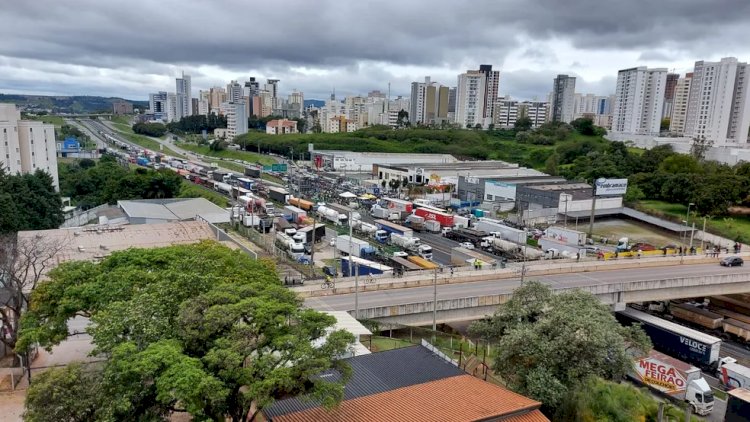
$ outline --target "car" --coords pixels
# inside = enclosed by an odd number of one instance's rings
[[[594,253],[595,253],[599,252],[600,248],[596,246],[591,245],[587,245],[583,248],[587,251],[585,252]]]
[[[475,247],[473,243],[469,242],[462,242],[460,245],[460,247],[471,250],[475,249]]]
[[[720,261],[720,265],[729,267],[736,266],[743,266],[744,262],[744,261],[741,257],[735,256],[731,256],[729,257],[724,258]]]

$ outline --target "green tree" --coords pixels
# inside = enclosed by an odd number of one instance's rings
[[[38,168],[34,173],[10,175],[0,165],[0,234],[26,230],[41,230],[57,228],[63,223],[62,203],[60,194],[54,189],[52,176]]]
[[[483,128],[481,123],[476,123],[476,125],[474,127],[475,130],[482,130],[482,128]]]
[[[628,347],[635,349],[637,355],[650,349],[649,339],[639,328],[623,327],[617,322],[609,309],[590,293],[578,291],[553,294],[549,287],[537,282],[531,282],[516,290],[509,302],[500,307],[491,318],[472,324],[470,332],[494,343],[494,370],[507,382],[507,386],[514,391],[541,401],[549,411],[558,407],[569,393],[579,387],[592,375],[618,381],[628,370],[634,359]]]
[[[350,368],[339,358],[354,338],[344,331],[327,332],[335,321],[333,317],[301,307],[301,300],[292,292],[282,287],[272,264],[253,260],[243,253],[231,250],[215,242],[207,241],[197,244],[145,250],[133,249],[114,253],[100,263],[72,262],[63,264],[48,274],[51,278],[32,293],[31,311],[24,316],[22,334],[18,346],[22,350],[37,342],[48,349],[68,336],[67,320],[76,315],[89,316],[93,324],[86,328],[95,346],[94,353],[106,357],[101,374],[102,387],[89,393],[103,395],[99,418],[106,420],[164,420],[174,411],[187,411],[196,420],[217,420],[248,421],[251,407],[259,411],[277,399],[298,394],[307,394],[329,408],[343,397],[343,383],[322,380],[314,375],[335,368],[347,379]],[[57,383],[51,383],[37,392],[46,397],[62,387]],[[45,409],[31,405],[27,412],[41,412]]]
[[[678,174],[687,173],[691,174],[700,173],[702,170],[700,164],[695,158],[688,155],[680,154],[674,154],[664,159],[658,169],[661,172],[669,174]]]
[[[660,126],[660,131],[662,132],[669,131],[671,120],[669,117],[664,117],[666,118],[661,119]]]
[[[514,124],[514,128],[518,131],[526,131],[531,130],[533,124],[530,118],[526,116],[522,116],[524,117],[519,117]]]
[[[398,112],[397,119],[397,126],[400,127],[404,127],[409,125],[409,113],[402,109]]]
[[[699,136],[692,139],[690,154],[695,160],[699,161],[703,161],[707,152],[708,152],[713,145],[713,141],[707,139],[703,136]]]
[[[39,374],[29,386],[25,402],[26,411],[23,416],[24,421],[31,422],[56,422],[60,421],[79,422],[86,422],[96,420],[102,420],[100,413],[107,406],[102,390],[102,374],[100,369],[94,368],[88,370],[79,363],[73,363],[65,367],[49,369]]]
[[[166,134],[167,130],[167,126],[161,123],[137,123],[132,126],[133,132],[149,136],[156,137],[160,137]]]
[[[589,136],[593,136],[595,133],[594,127],[592,119],[588,118],[580,118],[573,120],[570,124],[576,131],[583,135]]]

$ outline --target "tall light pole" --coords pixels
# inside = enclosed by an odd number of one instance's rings
[[[703,219],[703,226],[701,240],[701,250],[705,249],[704,248],[704,243],[706,235],[706,224],[707,216],[704,216]],[[710,216],[707,217],[710,218]]]
[[[695,205],[694,203],[690,202],[687,207],[686,220],[685,227],[686,225],[685,238],[685,242],[687,239],[687,230],[689,226],[689,218],[690,210],[691,206]]]
[[[432,325],[433,335],[435,335],[436,329],[437,303],[437,268],[434,269],[433,288],[433,323]]]

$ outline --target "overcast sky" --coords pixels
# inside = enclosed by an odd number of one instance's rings
[[[665,67],[683,73],[691,69],[695,60],[713,60],[732,55],[743,61],[750,60],[750,0],[473,0],[467,3],[444,0],[287,0],[273,3],[244,0],[196,1],[192,0],[126,1],[94,0],[2,0],[0,19],[0,93],[119,96],[144,101],[150,91],[175,91],[174,79],[183,70],[191,75],[194,94],[213,85],[224,85],[231,79],[245,80],[250,76],[281,79],[279,92],[286,94],[297,88],[308,98],[325,99],[334,87],[338,96],[365,94],[375,88],[385,92],[390,81],[392,95],[409,95],[409,83],[430,75],[434,81],[454,87],[457,74],[486,63],[501,71],[500,92],[522,99],[545,98],[557,73],[577,75],[577,93],[613,94],[617,70],[636,66]]]

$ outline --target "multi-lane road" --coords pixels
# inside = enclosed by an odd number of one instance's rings
[[[551,286],[572,288],[600,284],[608,284],[616,282],[653,280],[663,278],[691,277],[721,274],[744,273],[749,271],[743,267],[721,267],[717,264],[702,264],[698,265],[674,265],[670,266],[612,270],[541,276],[531,276],[526,278],[540,281]],[[438,286],[438,300],[510,293],[520,285],[520,278],[472,282],[456,284],[443,284]],[[368,292],[360,292],[359,297],[359,306],[363,308],[405,304],[431,300],[433,296],[433,287],[423,287],[383,290]],[[354,310],[354,293],[309,298],[305,300],[306,306],[321,310]],[[448,277],[449,273],[445,272],[438,277]]]

